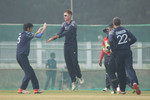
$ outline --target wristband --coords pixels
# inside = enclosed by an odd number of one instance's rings
[[[44,33],[39,33],[38,35],[37,33],[35,37],[37,38],[41,38],[43,34]]]

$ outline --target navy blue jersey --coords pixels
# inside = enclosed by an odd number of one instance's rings
[[[19,35],[17,44],[17,48],[16,53],[19,54],[24,54],[29,55],[30,49],[30,41],[33,37],[34,36],[31,32],[23,31],[25,32],[19,33]]]
[[[62,37],[65,36],[65,42],[66,46],[68,43],[69,45],[77,42],[76,39],[76,35],[77,27],[76,22],[71,20],[70,24],[66,24],[68,23],[66,22],[63,23],[61,28],[59,32],[58,33],[60,39]]]
[[[48,59],[46,63],[46,67],[49,69],[56,69],[56,61],[53,59]]]
[[[126,29],[122,27],[117,27],[119,28],[116,28],[109,32],[109,38],[110,48],[113,52],[115,50],[130,49],[130,45],[136,42],[136,38],[131,32]]]

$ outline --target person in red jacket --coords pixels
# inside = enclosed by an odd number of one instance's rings
[[[104,64],[106,71],[106,88],[103,89],[103,91],[107,91],[110,90],[110,86],[111,84],[107,73],[108,65],[109,57],[111,53],[110,52],[107,48],[108,46],[109,48],[109,42],[108,38],[109,30],[110,32],[113,28],[113,24],[111,23],[110,22],[109,27],[108,27],[102,31],[108,35],[103,39],[103,40],[101,53],[99,61],[99,65],[102,66],[102,60],[104,56]]]

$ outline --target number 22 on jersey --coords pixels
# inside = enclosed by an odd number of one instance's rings
[[[127,39],[128,39],[128,35],[126,34],[121,34],[123,35],[119,35],[118,34],[117,39],[119,39],[118,45],[119,44],[123,44],[128,42]]]

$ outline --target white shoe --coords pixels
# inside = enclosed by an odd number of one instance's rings
[[[78,83],[78,80],[74,81],[76,82],[72,82],[72,90],[73,92],[76,88]]]
[[[117,94],[117,92],[116,91],[112,91],[111,94]]]
[[[111,90],[107,88],[104,88],[103,91],[106,91],[104,92],[109,91]]]
[[[81,84],[85,83],[84,82],[84,79],[83,78],[79,78],[80,85]]]
[[[119,91],[119,94],[121,94],[125,95],[127,93],[124,91]]]
[[[121,91],[120,90],[120,87],[117,87],[117,92]]]
[[[76,86],[75,82],[72,82],[72,91],[75,90]]]

